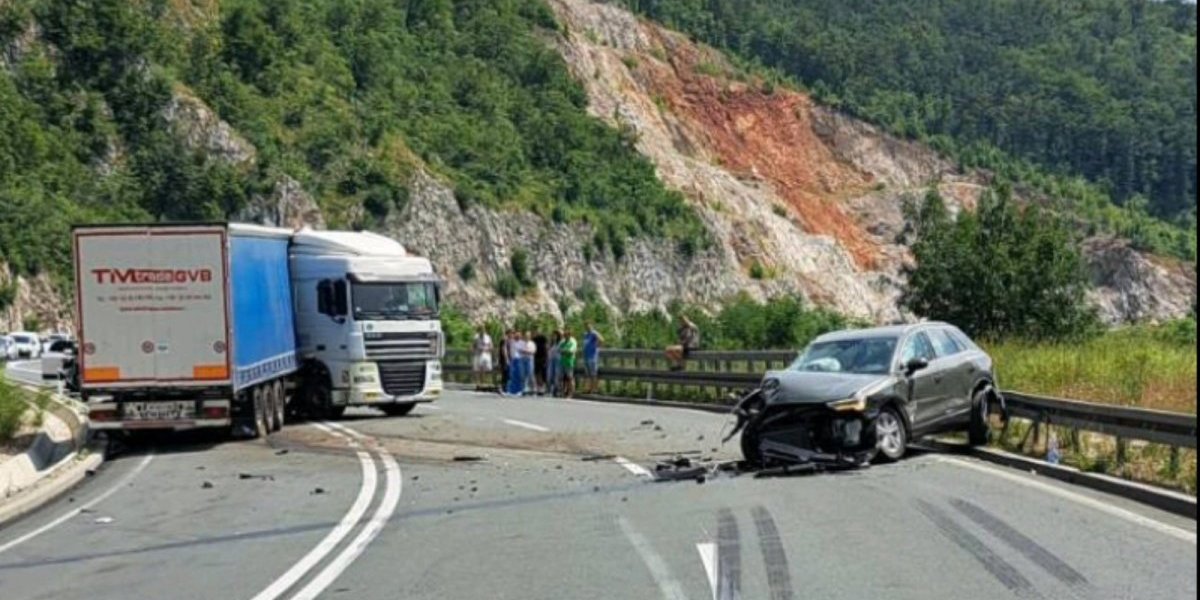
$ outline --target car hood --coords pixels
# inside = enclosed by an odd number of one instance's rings
[[[770,388],[768,381],[773,379],[779,382],[778,390],[768,394],[769,404],[806,403],[823,403],[840,400],[848,399],[861,390],[878,387],[891,379],[889,375],[868,375],[787,370],[768,372],[764,378],[764,387]]]

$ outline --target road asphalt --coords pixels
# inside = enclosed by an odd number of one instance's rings
[[[6,600],[123,598],[572,599],[786,599],[1195,598],[1198,590],[1195,522],[1108,496],[959,457],[920,452],[901,462],[849,473],[766,479],[737,475],[657,484],[647,475],[657,461],[675,454],[714,460],[736,459],[736,444],[720,445],[723,416],[676,409],[454,392],[404,418],[386,418],[371,410],[354,410],[342,422],[294,424],[266,440],[234,441],[210,434],[151,436],[129,442],[97,473],[71,493],[0,531],[0,596]]]

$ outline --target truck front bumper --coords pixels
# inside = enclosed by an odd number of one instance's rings
[[[427,403],[434,401],[442,395],[444,386],[440,361],[428,361],[425,366],[424,386],[419,392],[412,395],[396,395],[388,394],[382,385],[377,366],[373,363],[360,363],[352,368],[351,389],[334,392],[334,403],[338,405],[361,406],[370,406],[392,404]]]

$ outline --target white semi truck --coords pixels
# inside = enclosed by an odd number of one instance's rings
[[[392,416],[407,414],[419,403],[433,401],[443,392],[442,364],[445,342],[439,319],[440,284],[429,259],[409,255],[401,244],[387,237],[367,232],[337,232],[303,229],[292,235],[290,260],[301,371],[302,406],[328,417],[338,417],[349,406],[373,406]]]
[[[435,400],[442,392],[441,365],[444,344],[439,319],[439,282],[428,260],[410,255],[396,242],[373,233],[300,231],[220,223],[83,226],[74,229],[80,390],[89,407],[93,429],[112,430],[230,427],[237,433],[264,435],[281,427],[288,411],[335,419],[349,406],[374,406],[393,416],[409,413],[417,403]]]

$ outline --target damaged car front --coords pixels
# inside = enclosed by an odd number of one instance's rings
[[[808,466],[814,468],[853,468],[868,463],[880,454],[889,459],[901,457],[907,442],[902,414],[907,378],[893,366],[900,335],[874,335],[863,337],[842,337],[818,338],[788,369],[767,373],[760,388],[744,396],[735,409],[739,424],[732,434],[742,431],[741,446],[746,461],[752,467],[765,469],[787,466]]]

